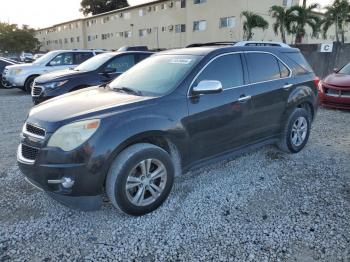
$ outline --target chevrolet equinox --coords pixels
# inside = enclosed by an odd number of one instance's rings
[[[311,125],[317,111],[318,101],[317,89],[318,79],[298,49],[282,46],[255,46],[223,45],[219,43],[162,52],[142,61],[109,84],[89,88],[58,97],[32,108],[24,125],[18,152],[18,163],[28,182],[47,192],[51,197],[68,206],[85,210],[95,210],[101,206],[104,191],[113,205],[120,210],[131,215],[143,215],[157,209],[167,198],[172,188],[175,176],[188,170],[268,144],[276,144],[284,151],[296,153],[303,149],[309,138]]]

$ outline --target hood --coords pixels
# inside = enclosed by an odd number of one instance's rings
[[[334,73],[325,78],[324,81],[327,84],[340,87],[349,87],[350,89],[350,75],[342,74],[340,74]]]
[[[134,103],[150,99],[150,97],[142,97],[114,91],[108,88],[98,87],[92,87],[90,88],[84,89],[49,100],[32,108],[29,114],[28,121],[34,124],[44,127],[50,132],[67,123],[73,121],[86,118],[102,117],[106,114],[112,114],[121,111],[126,107],[135,106]]]
[[[31,63],[27,63],[29,64],[19,64],[7,66],[6,68],[10,70],[21,69],[25,70],[25,69],[29,68],[27,69],[31,69],[35,67],[38,67],[38,65]]]
[[[37,83],[45,83],[52,82],[58,79],[65,78],[71,78],[75,76],[81,75],[86,73],[88,72],[77,71],[66,69],[67,70],[62,70],[56,71],[39,76],[36,80]]]

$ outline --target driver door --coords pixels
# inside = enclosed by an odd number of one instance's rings
[[[188,99],[189,117],[185,122],[190,138],[190,154],[192,162],[214,156],[230,150],[245,143],[250,122],[252,110],[252,104],[250,99],[251,93],[249,86],[245,86],[245,71],[242,64],[243,59],[242,55],[238,53],[228,54],[218,57],[211,62],[204,69],[195,80],[191,88],[191,90],[203,80],[211,80],[220,81],[223,87],[223,92],[215,94],[207,94],[192,96],[190,90],[190,96]]]

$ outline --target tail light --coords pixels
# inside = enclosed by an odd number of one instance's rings
[[[316,76],[314,80],[315,86],[318,87],[321,81],[320,82],[320,78]]]
[[[323,93],[323,89],[322,82],[319,77],[315,77],[314,81],[315,85],[317,88],[319,93]]]

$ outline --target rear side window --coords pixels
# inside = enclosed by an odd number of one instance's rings
[[[84,52],[80,53],[74,53],[75,60],[75,64],[80,64],[84,62],[90,58],[93,57],[93,54],[89,52]]]
[[[285,55],[296,64],[296,66],[293,71],[296,73],[294,74],[304,74],[308,73],[313,72],[313,70],[302,54],[299,52],[289,52],[283,54]]]
[[[289,73],[288,69],[281,67],[284,66],[276,57],[270,54],[262,53],[247,53],[246,56],[249,73],[251,82],[254,83],[279,79],[281,78],[281,73],[280,66],[284,71],[284,76],[286,73],[285,69],[287,69],[287,77]]]
[[[137,57],[137,62],[139,62],[147,58],[151,55],[153,54],[138,54]]]
[[[200,81],[209,80],[216,80],[222,83],[224,89],[244,85],[244,77],[241,58],[240,54],[230,54],[232,55],[227,55],[220,57],[216,59],[206,67],[196,80],[195,87]]]

